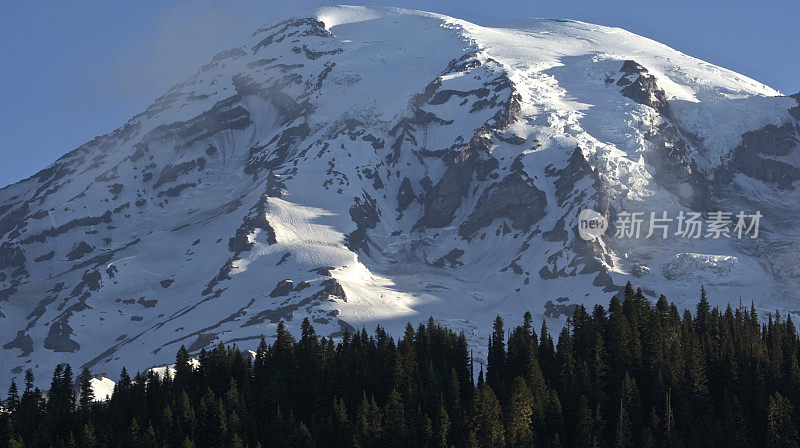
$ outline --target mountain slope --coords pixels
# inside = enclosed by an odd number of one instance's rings
[[[798,298],[798,204],[800,104],[767,86],[619,29],[561,20],[527,20],[492,29],[434,14],[394,9],[331,6],[262,26],[242,45],[219,53],[193,77],[174,87],[118,130],[85,143],[33,177],[0,190],[0,303],[3,381],[33,367],[42,379],[60,361],[115,375],[123,365],[136,369],[169,363],[181,343],[193,352],[220,342],[251,346],[283,319],[292,330],[307,316],[324,335],[381,324],[397,335],[408,322],[433,318],[465,332],[481,356],[490,323],[496,313],[515,320],[527,309],[541,319],[564,320],[572,305],[602,303],[630,279],[690,307],[702,282],[718,302],[754,299],[759,309],[793,311]],[[615,220],[621,212],[760,211],[763,215],[758,239],[619,239],[611,233],[590,243],[577,236],[577,216],[589,207]]]

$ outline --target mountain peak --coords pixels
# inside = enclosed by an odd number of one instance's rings
[[[241,45],[221,51],[193,77],[175,86],[118,130],[85,143],[32,177],[0,191],[0,336],[4,349],[0,378],[10,380],[32,365],[45,372],[65,360],[113,375],[123,366],[165,365],[181,344],[193,353],[216,343],[254,345],[281,320],[293,331],[306,316],[326,336],[378,324],[399,335],[409,320],[433,319],[464,332],[481,357],[491,315],[517,316],[530,309],[538,319],[563,320],[577,304],[603,303],[631,278],[687,307],[699,297],[694,285],[702,282],[714,297],[761,296],[760,308],[789,310],[797,295],[797,189],[797,101],[757,82],[622,30],[572,21],[528,19],[492,28],[440,15],[399,9],[338,6],[292,15],[259,28]],[[763,213],[759,239],[615,238],[612,228],[598,240],[583,240],[578,231],[580,213],[588,208],[615,223],[627,212],[707,215],[715,210]]]

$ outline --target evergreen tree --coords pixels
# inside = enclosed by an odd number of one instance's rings
[[[429,320],[415,329],[410,324],[398,342],[379,327],[372,333],[346,331],[338,344],[331,337],[319,339],[307,318],[300,326],[301,338],[295,341],[281,322],[271,345],[263,337],[253,357],[234,346],[217,345],[191,361],[185,347],[177,352],[177,376],[137,373],[133,379],[123,368],[110,401],[90,404],[89,370],[84,370],[77,379],[81,402],[76,409],[71,369],[64,364],[56,367],[47,393],[35,388],[32,370],[27,372],[21,396],[14,383],[9,389],[8,412],[0,413],[0,446],[61,447],[287,447],[566,447],[797,446],[800,393],[800,339],[792,319],[775,313],[761,320],[753,307],[710,308],[704,287],[695,313],[681,312],[662,295],[653,307],[639,290],[627,285],[623,294],[610,300],[608,312],[598,304],[590,314],[580,305],[559,335],[557,345],[543,323],[540,340],[532,328],[532,315],[528,312],[506,338],[502,320],[497,319],[491,336],[487,382],[481,362],[477,386],[473,382],[472,362],[465,337]]]
[[[502,318],[498,315],[494,322],[492,335],[490,339],[488,350],[486,378],[486,383],[499,395],[504,398],[505,384],[506,357],[504,324]]]
[[[81,448],[95,448],[97,445],[97,443],[94,426],[91,421],[83,426],[78,441],[78,446]]]
[[[385,442],[401,446],[405,445],[407,429],[406,426],[405,414],[401,396],[395,388],[390,393],[384,414],[385,416]]]
[[[440,403],[434,424],[433,448],[448,448],[448,437],[451,426],[450,418],[444,406],[444,403]]]
[[[792,406],[788,399],[777,392],[770,396],[767,412],[767,424],[768,428],[767,445],[770,448],[794,448],[798,446],[798,431],[792,419],[792,415],[793,411]]]
[[[177,390],[186,389],[189,385],[189,379],[191,371],[191,367],[189,361],[189,356],[185,346],[181,345],[176,355],[175,372],[175,377],[174,382]]]
[[[472,426],[475,432],[476,447],[487,448],[491,448],[503,446],[505,442],[505,435],[501,419],[501,407],[499,402],[491,388],[487,383],[477,389],[474,401],[473,417]]]
[[[316,446],[315,442],[311,433],[307,426],[302,422],[300,422],[291,445],[294,448],[315,448]],[[231,448],[240,447],[244,446],[238,436],[234,436],[235,440],[231,444]]]
[[[93,389],[91,383],[92,376],[88,369],[85,367],[79,377],[79,391],[80,401],[79,399],[80,407],[84,411],[88,410],[91,404],[95,398]]]
[[[534,399],[532,394],[525,381],[521,377],[517,377],[513,380],[507,415],[507,420],[506,431],[509,447],[527,447],[531,445],[533,441],[533,427]]]
[[[19,394],[17,386],[13,379],[9,388],[7,400],[7,406],[10,412],[14,412],[16,408],[19,403]]]

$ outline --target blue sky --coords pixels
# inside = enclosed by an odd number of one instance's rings
[[[177,82],[189,76],[219,50],[238,44],[260,25],[278,16],[331,1],[220,0],[170,1],[140,0],[135,2],[86,0],[75,2],[37,1],[5,3],[0,23],[0,85],[3,91],[0,106],[0,187],[34,174],[63,154],[90,139],[119,127]],[[800,92],[800,0],[774,0],[769,2],[608,0],[604,1],[467,0],[427,1],[408,0],[403,2],[373,1],[356,3],[404,7],[438,12],[486,25],[524,17],[570,18],[610,26],[618,26],[656,40],[691,55],[749,76],[788,94]]]

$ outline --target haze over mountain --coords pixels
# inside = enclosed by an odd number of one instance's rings
[[[559,327],[576,304],[604,303],[629,280],[687,306],[695,304],[702,283],[716,304],[754,299],[758,309],[794,313],[800,296],[800,210],[799,96],[785,97],[766,85],[619,29],[572,21],[526,19],[494,29],[431,13],[383,8],[325,7],[270,23],[255,31],[242,45],[224,51],[119,129],[82,145],[32,177],[0,191],[0,343],[4,344],[0,380],[5,384],[31,367],[42,381],[61,361],[115,376],[123,364],[132,370],[169,363],[180,344],[193,353],[220,342],[250,348],[282,319],[293,332],[305,316],[326,336],[380,324],[399,335],[408,321],[434,320],[464,332],[481,357],[494,315],[515,319],[527,310]],[[577,235],[578,214],[588,207],[616,221],[621,213],[761,212],[759,238],[614,238],[613,226],[601,240],[585,241]]]

